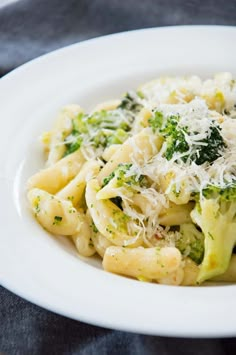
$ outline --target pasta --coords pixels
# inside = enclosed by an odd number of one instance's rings
[[[85,163],[84,164],[78,174],[62,189],[56,194],[59,198],[61,198],[65,200],[69,200],[74,204],[72,205],[77,206],[82,197],[83,194],[85,189],[87,180],[91,179],[92,177],[97,175],[100,169],[100,163],[96,161],[89,161]]]
[[[74,234],[77,230],[78,226],[78,213],[70,201],[62,200],[53,195],[48,193],[45,191],[36,188],[30,190],[28,194],[28,198],[30,202],[36,218],[43,227],[48,231],[54,234],[70,235]]]
[[[77,233],[72,235],[72,240],[73,240],[78,251],[80,255],[87,257],[94,255],[96,251],[92,242],[92,232],[88,217],[82,213],[80,215],[80,222]]]
[[[141,247],[137,248],[128,248],[111,246],[107,248],[104,257],[103,262],[103,266],[105,270],[138,278],[153,279],[157,281],[176,271],[180,267],[181,261],[181,255],[178,249],[173,247],[155,248],[145,248]]]
[[[169,285],[196,286],[206,281],[221,282],[236,282],[236,257],[234,253],[236,240],[236,82],[230,73],[218,73],[212,79],[202,80],[198,76],[182,77],[162,77],[140,86],[137,91],[129,91],[121,99],[100,103],[88,114],[77,104],[65,106],[59,113],[52,131],[43,133],[41,137],[46,155],[45,168],[34,174],[27,182],[27,195],[30,207],[36,219],[48,232],[70,238],[81,256],[90,257],[97,253],[101,258],[104,270],[143,281]]]
[[[62,158],[65,151],[65,147],[63,143],[65,137],[69,135],[72,131],[72,120],[80,113],[82,113],[82,109],[77,105],[68,105],[63,108],[56,119],[55,126],[52,131],[50,135],[49,153],[47,162],[46,163],[47,167],[52,165]]]
[[[103,258],[105,254],[106,250],[109,246],[112,246],[112,243],[105,237],[100,233],[98,232],[92,234],[92,241],[95,249],[98,254]]]
[[[114,171],[117,166],[124,163],[129,163],[133,161],[139,161],[141,164],[145,160],[147,160],[152,157],[156,152],[157,154],[159,147],[160,149],[162,139],[158,136],[154,135],[148,129],[146,132],[145,128],[143,131],[127,140],[115,153],[107,163],[100,173],[99,172],[98,177],[99,183],[107,176]]]
[[[28,189],[35,188],[39,188],[53,194],[57,193],[61,189],[70,182],[71,179],[75,177],[80,170],[85,161],[84,157],[80,151],[77,151],[72,154],[65,157],[53,165],[47,168],[40,171],[31,177],[28,181]]]
[[[95,179],[89,181],[87,185],[86,194],[86,200],[90,214],[96,227],[102,235],[103,235],[110,241],[116,245],[127,246],[125,245],[134,246],[141,245],[142,241],[140,235],[136,233],[135,224],[133,227],[135,233],[129,233],[129,222],[133,223],[129,219],[127,215],[114,203],[109,200],[104,201],[96,199],[96,195],[100,188],[98,181]]]

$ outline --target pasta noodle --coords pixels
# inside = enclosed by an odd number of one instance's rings
[[[190,259],[188,257],[185,262],[185,264],[183,268],[184,274],[184,276],[182,280],[181,285],[189,286],[190,285],[196,285],[199,272],[199,266]],[[236,255],[232,255],[229,265],[226,271],[222,274],[218,276],[211,279],[212,283],[219,282],[228,282],[235,283],[236,281]]]
[[[100,163],[96,161],[89,161],[84,164],[79,172],[74,179],[69,182],[64,188],[57,193],[57,196],[63,199],[67,200],[71,200],[74,206],[78,206],[77,205],[81,199],[85,189],[87,180],[88,180],[97,175],[100,170]]]
[[[236,282],[236,231],[236,132],[235,128],[236,108],[236,82],[230,73],[218,73],[212,79],[202,80],[198,76],[182,77],[162,77],[140,86],[138,90],[126,93],[121,99],[109,101],[99,104],[88,114],[77,104],[65,106],[59,113],[51,131],[43,133],[41,137],[47,157],[44,168],[30,177],[27,183],[29,205],[37,221],[50,233],[68,237],[72,240],[79,255],[89,257],[97,254],[101,257],[104,270],[143,281],[169,285],[196,286],[206,281],[219,282]]]
[[[113,245],[112,244],[106,237],[104,237],[101,233],[97,232],[92,234],[92,239],[94,247],[97,253],[103,258],[107,248]]]
[[[93,112],[96,112],[104,110],[113,110],[117,108],[118,105],[119,107],[120,101],[121,100],[109,100],[111,101],[107,101],[99,104],[95,106],[95,109],[94,107]]]
[[[166,277],[171,273],[175,271],[179,268],[181,261],[181,254],[177,248],[172,248],[168,247],[159,249],[160,248],[144,248],[142,247],[130,249],[126,248],[112,246],[107,248],[104,257],[103,262],[103,266],[105,270],[121,274],[128,276],[139,278],[140,277],[157,280]]]
[[[127,140],[115,153],[107,163],[98,175],[98,181],[101,182],[103,178],[104,178],[114,171],[117,166],[121,163],[129,163],[133,160],[141,162],[149,159],[159,150],[162,141],[160,137],[150,134],[149,128],[146,132],[145,128],[143,131]]]
[[[111,159],[111,158],[116,152],[119,149],[120,145],[118,144],[114,144],[110,146],[105,149],[103,154],[102,157],[105,161],[107,161]]]
[[[126,215],[112,202],[108,200],[105,201],[96,199],[96,195],[100,188],[98,181],[95,179],[89,181],[87,185],[86,192],[86,200],[90,214],[99,232],[103,235],[110,241],[116,245],[126,246],[124,245],[135,246],[139,245],[143,242],[139,235],[129,235],[128,226],[128,219]]]
[[[48,159],[46,163],[47,167],[52,165],[62,158],[65,151],[65,147],[63,143],[65,137],[71,133],[72,129],[72,121],[82,110],[79,105],[68,105],[63,108],[56,119],[55,126],[52,131],[50,135],[50,141]]]
[[[28,194],[28,198],[30,202],[36,218],[43,227],[50,232],[54,234],[71,235],[77,231],[79,219],[78,218],[78,213],[70,201],[66,201],[54,196],[50,194],[45,191],[36,188],[30,190]]]
[[[188,204],[178,205],[172,204],[166,209],[162,209],[162,210],[159,216],[159,221],[161,225],[166,226],[172,226],[184,224],[192,222],[191,221],[190,213],[193,209],[193,205],[194,204],[190,203]]]
[[[73,240],[78,251],[80,255],[87,257],[94,255],[96,251],[93,244],[92,239],[92,233],[88,218],[87,219],[86,215],[80,214],[80,224],[78,228],[78,232],[77,233],[72,235],[72,240]]]
[[[67,185],[70,180],[75,177],[75,176],[80,170],[85,160],[81,152],[77,151],[63,158],[53,165],[47,168],[40,171],[31,177],[28,181],[28,189],[35,188],[39,188],[53,194],[57,193],[61,189],[66,185]]]

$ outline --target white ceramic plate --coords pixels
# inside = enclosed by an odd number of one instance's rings
[[[199,287],[175,287],[144,283],[104,272],[98,261],[79,257],[71,244],[64,239],[56,239],[45,232],[35,221],[28,209],[25,196],[25,183],[28,177],[42,166],[43,162],[41,148],[37,140],[40,133],[51,126],[58,109],[65,104],[75,102],[80,104],[87,109],[104,100],[118,97],[127,90],[161,74],[198,74],[204,76],[209,76],[218,71],[231,71],[236,77],[236,29],[227,27],[203,27],[178,27],[141,30],[104,37],[73,45],[37,59],[19,68],[0,80],[0,125],[1,129],[0,150],[0,281],[3,286],[26,299],[45,308],[78,320],[110,328],[157,335],[196,337],[236,336],[236,286]]]

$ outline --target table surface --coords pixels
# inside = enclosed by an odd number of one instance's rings
[[[140,28],[171,25],[201,24],[236,25],[236,1],[210,0],[201,1],[153,0],[128,0],[124,1],[116,0],[66,0],[20,0],[8,6],[2,6],[0,1],[0,77],[25,62],[40,55],[60,47],[89,38],[111,33]],[[62,317],[32,304],[18,297],[0,286],[0,353],[25,355],[46,354],[153,354],[229,355],[236,354],[236,339],[181,339],[147,336],[110,330],[89,325]]]

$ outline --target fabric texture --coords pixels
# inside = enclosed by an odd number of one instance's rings
[[[236,25],[236,0],[208,0],[203,1],[195,0],[111,0],[40,0],[20,0],[15,3],[0,9],[0,70],[2,74],[31,59],[60,47],[86,39],[106,34],[140,28],[160,26],[201,24]]]
[[[172,25],[201,24],[236,25],[236,0],[210,0],[201,1],[193,0],[90,0],[20,0],[7,6],[2,6],[0,1],[0,76],[29,60],[54,49],[92,37],[122,31],[148,27]],[[236,354],[236,339],[180,339],[148,336],[105,329],[74,321],[42,309],[18,297],[0,286],[0,353],[14,355],[67,354],[71,355],[76,354],[86,355],[95,354],[130,354],[147,355],[151,354],[164,355],[229,355]]]
[[[236,355],[236,339],[181,339],[149,336],[111,330],[89,325],[62,317],[25,301],[17,296],[0,287],[0,353],[8,355],[71,355],[151,355]]]

